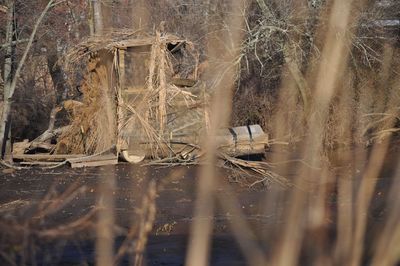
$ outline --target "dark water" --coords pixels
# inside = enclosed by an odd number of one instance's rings
[[[72,185],[86,188],[86,192],[79,194],[61,210],[45,218],[40,224],[40,228],[52,228],[78,219],[93,209],[96,204],[99,188],[110,175],[116,178],[116,186],[114,191],[116,224],[125,231],[138,220],[137,210],[141,206],[144,193],[147,191],[149,180],[156,180],[158,184],[166,181],[164,186],[158,193],[156,201],[156,220],[149,238],[144,256],[146,265],[184,265],[189,231],[192,222],[198,172],[196,167],[182,167],[166,168],[144,167],[121,164],[113,167],[101,167],[75,170],[67,167],[50,170],[30,169],[20,171],[0,170],[0,221],[28,221],[35,213],[35,209],[51,188],[57,194],[61,194]],[[284,199],[272,207],[266,208],[265,203],[266,196],[282,189],[273,185],[267,188],[250,188],[241,184],[230,184],[230,189],[226,189],[223,181],[215,189],[219,195],[236,198],[238,206],[245,216],[246,221],[261,243],[274,243],[269,233],[274,226],[283,224],[282,210],[288,207],[288,202]],[[36,248],[34,252],[28,251],[25,255],[26,265],[95,265],[95,234],[93,229],[88,232],[80,232],[73,236],[54,240],[30,238]],[[217,205],[213,218],[214,226],[210,261],[210,265],[245,265],[246,262],[230,230],[230,221],[235,218]],[[381,229],[389,207],[385,201],[387,193],[393,182],[393,178],[397,165],[398,152],[388,153],[382,175],[378,182],[371,207],[368,214],[368,232],[366,242],[370,242]],[[0,247],[3,254],[13,254],[12,258],[17,262],[21,262],[20,238],[14,241],[10,235],[5,232],[2,225],[0,235]],[[333,211],[337,206],[336,192],[333,190],[327,203]],[[231,173],[222,170],[218,178],[227,181]],[[124,257],[120,265],[131,264],[132,255]],[[123,240],[121,236],[116,239],[115,249],[116,251]],[[335,221],[333,217],[329,225],[334,236]],[[335,237],[327,235],[327,240],[330,244],[334,243]],[[0,256],[0,265],[8,265],[4,258]],[[288,176],[294,178],[297,173],[289,170]]]
[[[171,235],[169,236],[151,236],[148,242],[144,256],[144,265],[184,265],[187,245],[187,235]],[[80,265],[84,264],[91,265],[95,265],[95,247],[94,242],[83,242],[67,243],[63,246],[45,247],[43,250],[44,254],[38,254],[36,262],[39,265]],[[211,252],[210,265],[246,265],[245,261],[234,239],[228,236],[219,236],[212,239],[213,242]],[[130,256],[125,256],[121,261],[120,265],[132,265],[133,258]],[[123,240],[116,239],[116,250]]]
[[[35,209],[51,188],[60,195],[71,186],[86,188],[86,192],[78,195],[67,205],[59,211],[42,220],[41,228],[50,228],[68,223],[80,218],[90,211],[96,204],[99,187],[109,175],[116,176],[116,186],[114,190],[116,223],[122,228],[128,229],[139,218],[136,209],[140,208],[143,196],[147,189],[149,180],[157,180],[157,184],[167,180],[166,185],[159,191],[156,201],[157,210],[155,223],[147,245],[144,258],[147,265],[183,265],[185,260],[188,234],[190,225],[193,220],[193,213],[196,191],[197,173],[198,169],[194,167],[189,168],[183,167],[168,168],[142,167],[123,164],[117,166],[82,169],[75,170],[68,167],[50,170],[31,169],[19,171],[4,171],[0,177],[2,187],[0,193],[0,220],[28,220],[35,215]],[[35,255],[29,254],[25,259],[27,264],[38,265],[91,265],[95,263],[95,236],[93,231],[84,233],[79,232],[76,236],[51,240],[39,240],[32,236],[35,248]],[[229,221],[233,217],[218,207],[214,217],[214,228],[210,261],[211,265],[245,265],[242,254],[229,230]],[[233,194],[239,198],[240,207],[248,216],[249,221],[256,226],[270,222],[271,218],[261,214],[259,207],[260,198],[265,194],[265,190],[255,190],[239,185],[234,185],[233,191],[226,191],[223,187],[217,188],[218,192],[228,196]],[[3,241],[4,253],[10,253],[7,241]],[[115,248],[117,250],[124,237],[117,237]],[[121,264],[125,265],[129,264],[131,258],[125,257]],[[17,251],[14,260],[21,262],[20,255]],[[223,174],[221,178],[228,178]]]

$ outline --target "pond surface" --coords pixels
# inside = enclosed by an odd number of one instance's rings
[[[97,205],[100,186],[111,177],[115,177],[115,187],[113,191],[115,202],[115,220],[119,234],[116,238],[116,251],[121,244],[128,229],[138,221],[143,197],[148,189],[150,180],[156,180],[157,184],[166,183],[157,193],[156,204],[156,218],[145,250],[145,265],[184,265],[189,232],[193,219],[193,214],[198,178],[198,167],[179,167],[165,168],[120,164],[116,166],[81,169],[73,169],[66,167],[48,170],[32,169],[17,171],[6,169],[0,170],[0,221],[21,221],[28,220],[34,215],[37,207],[51,190],[58,196],[73,186],[77,189],[84,188],[84,192],[75,194],[68,204],[42,221],[41,228],[50,228],[66,224],[82,217]],[[215,189],[221,197],[234,198],[238,208],[242,211],[249,226],[257,237],[260,245],[266,248],[271,241],[269,233],[274,226],[284,223],[283,210],[291,203],[284,197],[280,202],[266,204],[267,194],[282,192],[282,188],[273,184],[267,187],[258,187],[250,188],[244,184],[228,182],[233,174],[229,171],[220,171],[217,177],[220,181]],[[28,264],[34,261],[39,265],[78,265],[95,263],[95,241],[94,228],[86,232],[80,232],[76,235],[52,240],[36,240],[37,249],[34,258],[26,259]],[[245,259],[230,228],[231,222],[235,217],[218,205],[212,218],[214,225],[210,261],[212,265],[246,265]],[[370,218],[368,224],[371,230],[371,235],[380,228],[387,207],[384,199],[393,181],[392,177],[397,165],[397,152],[391,152],[387,157],[382,175],[378,182],[369,213]],[[337,204],[336,191],[331,190],[327,204],[334,210]],[[295,178],[297,173],[293,170],[299,161],[295,161],[286,171],[287,178]],[[7,254],[11,251],[3,237],[2,244],[3,252]],[[125,256],[120,264],[124,265],[130,264],[131,256]],[[334,218],[327,225],[334,228]],[[332,169],[341,169],[341,162]],[[11,257],[18,261],[22,259],[18,256]],[[52,196],[50,202],[58,197]]]

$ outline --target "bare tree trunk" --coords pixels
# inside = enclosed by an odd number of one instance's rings
[[[102,4],[100,0],[91,0],[92,2],[91,7],[92,5],[93,11],[93,18],[94,30],[94,34],[99,35],[101,35],[102,34],[104,30],[104,26],[102,12]]]
[[[58,105],[67,98],[68,86],[67,88],[66,84],[64,77],[64,74],[62,69],[58,63],[59,57],[58,59],[57,45],[55,41],[56,40],[48,40],[47,51],[47,63],[54,88],[56,97],[56,105]]]
[[[21,59],[18,64],[17,68],[13,76],[8,75],[5,81],[5,94],[3,107],[3,111],[0,123],[0,142],[2,146],[1,149],[1,158],[4,159],[4,153],[6,146],[6,141],[8,133],[10,119],[10,115],[12,100],[20,73],[25,62],[35,37],[37,31],[43,19],[48,11],[52,6],[55,0],[50,0],[38,19],[35,24],[27,45]],[[13,21],[14,15],[10,15]],[[6,62],[7,68],[11,69]],[[9,11],[13,13],[13,9]]]
[[[13,41],[15,35],[14,34],[15,25],[14,16],[14,2],[10,2],[8,10],[7,18],[6,41],[5,45],[6,49],[4,69],[4,100],[7,98],[11,84],[12,77],[13,61],[15,46],[16,42]]]
[[[94,17],[93,10],[93,5],[92,0],[88,0],[89,7],[88,14],[88,20],[89,30],[90,36],[93,36],[94,34],[94,22],[93,15]]]
[[[7,23],[6,36],[6,44],[7,44],[5,56],[4,71],[4,81],[3,100],[4,98],[2,114],[3,120],[1,131],[0,135],[2,140],[1,143],[1,158],[3,158],[6,151],[6,148],[9,135],[10,123],[10,112],[6,109],[7,105],[7,101],[9,97],[11,89],[13,73],[15,69],[15,43],[14,38],[15,26],[14,13],[15,2],[9,2],[8,5]]]
[[[7,48],[11,46],[14,46],[18,44],[25,43],[29,41],[29,39],[22,39],[20,40],[16,40],[11,42],[11,43],[6,40],[6,43],[5,43],[1,45],[0,44],[0,49]]]
[[[283,49],[284,53],[285,61],[294,80],[298,89],[303,103],[303,107],[306,114],[309,112],[310,108],[311,94],[311,90],[308,85],[306,80],[303,75],[301,71],[301,64],[299,64],[298,59],[295,55],[296,55],[295,48],[291,45],[290,41],[286,41]],[[271,18],[275,18],[275,14],[267,5],[264,0],[256,0],[256,1],[260,8],[263,14],[266,19]]]

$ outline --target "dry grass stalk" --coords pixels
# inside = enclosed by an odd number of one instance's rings
[[[371,265],[375,266],[380,265],[384,266],[393,265],[397,264],[399,258],[398,247],[400,243],[400,226],[398,221],[400,219],[398,211],[400,207],[400,198],[398,195],[398,190],[400,186],[399,180],[400,168],[398,167],[394,176],[396,179],[392,185],[390,192],[388,196],[388,200],[391,204],[390,208],[391,211],[387,218],[383,229],[376,242],[374,246],[375,250],[374,255],[372,259]]]
[[[208,136],[204,136],[204,145],[206,152],[206,165],[201,169],[195,208],[195,219],[192,225],[186,261],[187,264],[203,266],[208,264],[210,243],[210,237],[212,230],[213,221],[209,217],[213,216],[214,208],[214,195],[213,190],[214,186],[215,172],[214,162],[216,159],[216,149],[217,145],[215,137],[219,127],[227,125],[231,111],[232,90],[234,85],[236,75],[232,67],[218,71],[217,64],[210,66],[208,78],[214,77],[221,73],[220,81],[215,86],[215,93],[211,108],[212,112],[211,125]],[[220,58],[222,62],[228,62],[232,64],[235,60],[242,40],[242,35],[241,30],[244,24],[244,19],[242,15],[242,8],[246,6],[244,2],[240,1],[231,2],[232,13],[226,24],[229,38],[222,39],[223,44],[218,42],[219,38],[215,35],[210,37],[209,42],[209,54],[213,59]],[[225,45],[229,45],[232,49],[229,51],[219,49]]]
[[[273,172],[273,167],[265,162],[249,161],[244,160],[237,158],[235,158],[223,153],[218,153],[218,157],[223,159],[225,161],[240,169],[247,169],[261,176],[254,182],[249,186],[250,188],[255,186],[258,184],[266,185],[264,184],[270,183],[277,184],[284,188],[292,187],[292,183],[287,179]]]
[[[166,73],[166,69],[168,66],[166,64],[166,44],[160,42],[160,34],[158,31],[156,34],[156,45],[159,52],[159,56],[156,57],[159,58],[159,71],[158,75],[159,79],[159,108],[158,112],[159,120],[159,133],[162,137],[163,136],[165,128],[166,123],[167,109],[166,107],[167,103],[167,88]]]
[[[94,59],[89,66],[89,72],[83,85],[82,90],[84,94],[83,105],[77,108],[75,115],[72,119],[72,123],[68,130],[61,135],[58,142],[56,152],[59,153],[92,154],[100,152],[110,148],[116,143],[116,120],[115,103],[112,96],[113,89],[110,88],[109,81],[110,74],[105,66],[97,66],[98,61]]]
[[[172,66],[171,57],[167,48],[167,43],[172,39],[166,35],[156,31],[156,35],[152,40],[150,58],[148,65],[148,76],[146,80],[145,91],[144,96],[138,96],[126,102],[119,96],[119,103],[122,108],[123,115],[121,115],[120,126],[119,131],[122,138],[129,138],[129,132],[139,129],[140,133],[137,133],[137,145],[141,145],[145,144],[152,153],[152,157],[156,158],[160,155],[173,154],[172,148],[168,145],[171,132],[176,129],[167,128],[167,117],[168,107],[173,105],[173,100],[179,96],[185,101],[187,108],[197,103],[196,96],[176,86],[172,85],[169,81],[173,71]]]
[[[356,266],[361,264],[362,257],[366,232],[366,222],[365,214],[369,208],[370,204],[375,188],[378,178],[378,176],[382,169],[383,164],[388,147],[390,143],[390,138],[385,140],[383,144],[381,145],[376,144],[372,151],[371,157],[365,173],[362,178],[359,190],[356,196],[356,210],[354,218],[355,222],[355,229],[353,239],[353,247],[350,261],[350,265]]]
[[[66,188],[65,192],[57,193],[58,179],[52,186],[42,200],[38,202],[31,201],[7,210],[2,210],[2,219],[0,219],[0,226],[3,238],[0,244],[3,251],[0,252],[0,256],[12,265],[17,262],[24,264],[33,264],[37,261],[36,252],[41,250],[37,243],[42,243],[48,241],[53,241],[61,239],[72,239],[81,233],[93,230],[95,226],[95,217],[97,209],[93,208],[78,218],[63,222],[62,224],[54,223],[54,218],[67,208],[71,206],[72,201],[78,196],[85,196],[86,191],[86,187],[79,186],[79,182],[75,182]],[[9,254],[6,254],[5,250],[9,250]],[[16,245],[20,248],[15,249]]]
[[[322,52],[321,58],[314,96],[315,100],[309,126],[309,136],[306,141],[303,152],[309,157],[312,164],[319,164],[320,154],[322,146],[322,139],[325,121],[328,107],[335,92],[335,87],[340,74],[343,70],[343,66],[347,59],[347,54],[346,49],[349,41],[347,34],[350,21],[350,15],[352,11],[352,1],[336,0],[333,4],[329,22],[329,27],[324,44],[326,44]],[[307,194],[297,188],[290,196],[290,205],[287,211],[286,219],[289,221],[283,229],[283,234],[280,240],[280,245],[274,258],[274,265],[296,265],[298,260],[306,228],[303,211],[307,210],[306,204]],[[295,187],[307,187],[305,178],[313,175],[309,170],[301,166],[298,170],[299,175]],[[337,56],[340,53],[341,57]]]
[[[96,245],[96,261],[97,265],[113,265],[114,259],[114,239],[115,209],[114,194],[116,186],[116,182],[115,177],[114,168],[108,166],[104,173],[101,181],[98,195],[98,209],[96,234],[97,238]]]
[[[138,238],[135,247],[135,256],[134,265],[139,266],[143,265],[143,256],[147,242],[149,234],[152,230],[155,219],[156,213],[156,207],[155,202],[157,194],[157,188],[154,180],[150,182],[148,191],[147,192],[143,199],[142,208],[140,215],[139,229]]]
[[[98,145],[109,144],[110,140],[104,137],[110,135],[115,144],[115,134],[127,141],[130,132],[139,130],[137,144],[143,143],[150,147],[155,158],[160,154],[169,154],[171,150],[167,143],[168,139],[166,127],[167,123],[167,105],[179,94],[185,101],[194,102],[193,96],[170,84],[168,78],[172,73],[172,65],[167,45],[170,41],[178,41],[187,42],[172,35],[156,32],[156,36],[150,36],[140,32],[127,32],[112,33],[101,38],[91,38],[73,50],[65,57],[66,67],[72,70],[77,70],[77,61],[93,55],[104,62],[96,61],[89,62],[89,74],[83,87],[84,91],[84,105],[73,120],[73,129],[62,136],[60,146],[67,146],[68,151],[82,149],[87,153],[92,153],[101,149]],[[119,64],[115,61],[117,57],[116,54],[119,47],[132,47],[151,44],[151,52],[147,79],[145,87],[146,91],[142,97],[138,97],[124,101],[117,92],[118,109],[115,105],[113,93],[122,89],[123,84],[116,84],[116,88],[112,88],[114,73],[120,78],[124,75],[119,68]],[[107,59],[101,57],[106,51],[110,51],[114,58],[113,70],[106,69],[102,66]],[[119,129],[115,128],[116,120],[119,120]],[[107,118],[109,121],[101,121]],[[118,114],[118,119],[114,117]],[[108,127],[101,130],[104,126]]]

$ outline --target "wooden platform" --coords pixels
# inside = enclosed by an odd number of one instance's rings
[[[70,159],[83,157],[86,155],[60,154],[54,154],[56,155],[50,154],[13,154],[13,156],[12,156],[14,160],[31,161],[49,161],[49,162],[53,161],[57,161],[59,162],[64,161]]]
[[[48,166],[60,164],[60,162],[68,162],[71,166],[73,168],[91,167],[109,165],[116,165],[118,162],[118,156],[114,154],[96,155],[89,156],[85,155],[80,155],[58,154],[54,155],[48,154],[19,154],[17,155],[13,155],[13,159],[21,161],[20,165],[41,166]]]

